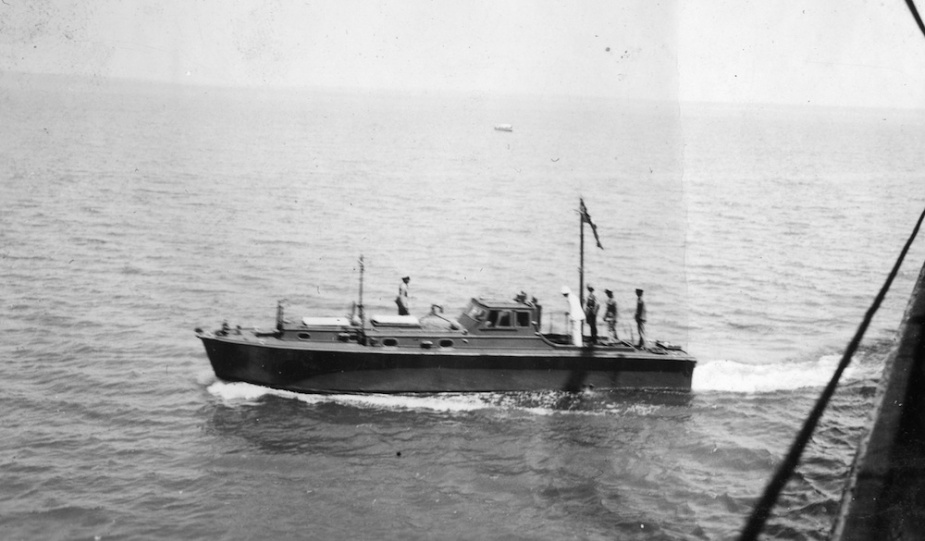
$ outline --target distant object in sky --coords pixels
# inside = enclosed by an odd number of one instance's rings
[[[512,132],[514,127],[510,124],[499,124],[494,126],[494,129],[497,131]]]

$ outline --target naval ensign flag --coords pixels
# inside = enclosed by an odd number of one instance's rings
[[[591,218],[583,201],[583,199],[580,199],[580,209],[581,217],[582,221],[589,224],[591,228],[595,238],[596,242],[598,248],[603,249],[603,248],[600,242],[596,226],[592,221]]]

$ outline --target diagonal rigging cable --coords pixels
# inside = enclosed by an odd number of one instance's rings
[[[921,32],[925,35],[925,25],[922,20],[915,5],[913,0],[905,0],[907,5],[909,8]]]
[[[792,445],[786,457],[767,486],[760,500],[755,507],[739,537],[739,541],[748,541],[755,540],[761,532],[768,517],[781,492],[798,464],[802,453],[813,434],[814,430],[835,390],[842,374],[849,364],[863,337],[874,315],[880,306],[925,218],[925,210],[923,210],[911,234],[880,291],[867,311],[853,338],[849,343],[834,374],[820,396]]]

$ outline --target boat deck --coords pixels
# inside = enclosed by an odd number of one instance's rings
[[[436,334],[410,330],[398,330],[383,334],[372,332],[367,337],[370,343],[360,343],[358,333],[343,332],[345,330],[301,333],[288,329],[285,334],[274,331],[233,329],[226,331],[202,332],[202,336],[228,342],[284,349],[309,349],[323,351],[354,351],[375,350],[383,354],[393,353],[405,355],[411,352],[422,354],[450,354],[458,356],[484,355],[487,348],[503,355],[529,357],[550,354],[566,357],[625,357],[659,359],[692,359],[689,354],[679,347],[658,341],[647,347],[638,347],[624,340],[604,340],[591,344],[587,339],[582,347],[571,346],[569,335],[546,334],[523,337],[519,340],[507,337],[493,341],[492,337],[468,336],[455,333]],[[388,342],[382,336],[387,336],[396,340],[394,344]],[[310,339],[298,338],[311,335]]]

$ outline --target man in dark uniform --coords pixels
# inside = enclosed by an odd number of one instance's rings
[[[594,295],[594,289],[591,285],[587,286],[588,296],[585,302],[585,312],[586,320],[590,327],[590,342],[593,344],[597,342],[597,334],[596,317],[599,310],[599,306]]]
[[[607,295],[607,299],[605,307],[605,315],[603,319],[607,326],[609,332],[614,340],[618,340],[617,329],[617,325],[618,309],[617,304],[613,296],[613,291],[605,288],[605,294]]]
[[[638,348],[643,348],[646,346],[645,330],[645,325],[647,317],[645,303],[643,299],[643,295],[644,291],[641,289],[636,289],[637,301],[635,319],[637,323],[639,338]]]

